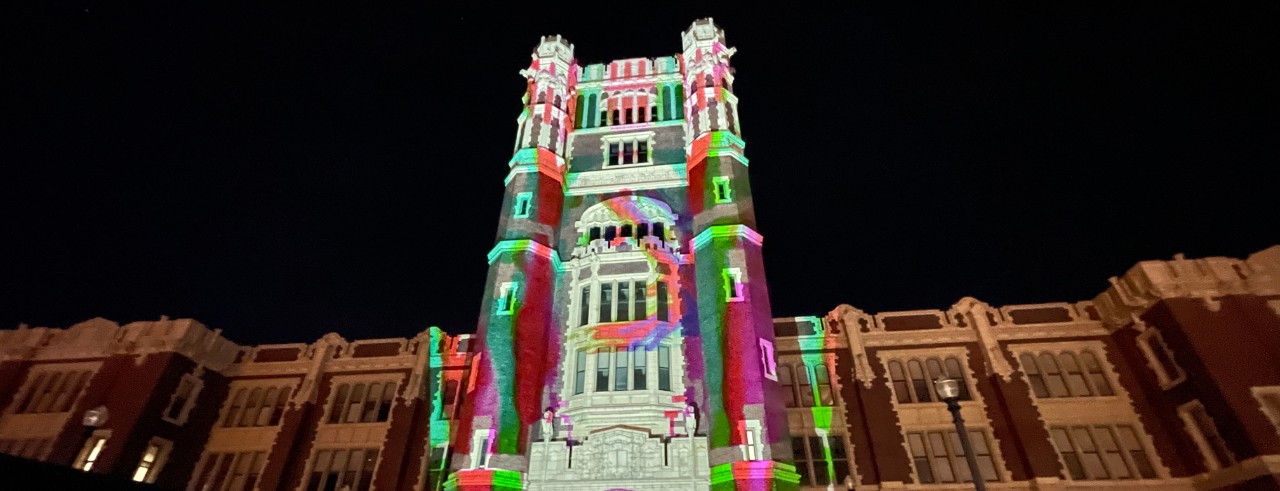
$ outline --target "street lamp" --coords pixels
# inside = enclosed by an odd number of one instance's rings
[[[962,381],[954,379],[940,379],[935,381],[935,388],[940,397],[946,402],[948,410],[952,413],[954,423],[973,481],[974,486],[977,491],[986,491],[985,483],[979,470],[960,411],[959,399]]]

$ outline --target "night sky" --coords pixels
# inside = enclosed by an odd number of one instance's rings
[[[394,10],[336,10],[262,2],[216,8],[173,2],[123,8],[132,2],[71,2],[10,18],[4,41],[11,55],[4,72],[17,86],[5,92],[4,141],[0,155],[5,252],[0,257],[0,327],[65,326],[97,316],[123,322],[170,317],[194,317],[239,343],[310,342],[331,330],[349,339],[411,336],[433,324],[455,333],[474,330],[524,86],[519,75],[540,35],[560,33],[573,42],[582,65],[629,57],[674,55],[681,49],[680,32],[698,17],[713,16],[739,51],[733,62],[775,317],[823,314],[842,302],[870,311],[947,308],[965,295],[997,305],[1091,299],[1139,260],[1213,256],[1242,257],[1280,241],[1280,198],[1275,171],[1280,143],[1280,8],[1276,3],[1067,7],[1057,11],[870,10],[764,12],[705,7],[639,9],[594,7],[563,15],[546,6],[506,12],[443,12],[421,5]]]

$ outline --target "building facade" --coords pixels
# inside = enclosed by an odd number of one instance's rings
[[[715,22],[704,18],[683,33],[680,54],[580,66],[567,39],[543,37],[522,76],[528,80],[476,332],[452,336],[434,327],[408,338],[347,340],[332,332],[311,343],[241,346],[190,318],[120,324],[97,318],[63,329],[22,327],[0,333],[0,452],[185,490],[442,490],[967,489],[973,480],[949,413],[931,382],[944,377],[963,381],[959,403],[981,478],[993,489],[1280,489],[1280,245],[1248,257],[1141,262],[1092,301],[995,307],[967,297],[948,309],[870,314],[844,304],[823,316],[772,317],[730,63],[733,52]]]

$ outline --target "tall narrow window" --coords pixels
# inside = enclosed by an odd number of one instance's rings
[[[639,223],[637,226],[636,238],[638,239],[647,236],[649,233],[649,227],[648,223]]]
[[[656,316],[658,321],[668,321],[668,291],[666,282],[659,280],[656,285]]]
[[[575,109],[575,128],[583,128],[584,126],[583,116],[585,107],[585,102],[586,98],[582,95],[579,95],[576,100]]]
[[[650,106],[649,114],[650,118],[649,117],[650,121],[654,121],[655,123],[658,119],[657,108],[656,104],[652,106]]]
[[[616,125],[620,124],[620,110],[615,108],[612,112],[611,125]]]
[[[628,108],[624,113],[625,124],[629,124],[633,123],[633,108]]]
[[[596,361],[596,378],[595,391],[600,392],[609,390],[610,361],[612,357],[612,350],[608,348],[602,348],[597,352]]]
[[[1040,372],[1038,365],[1033,356],[1029,354],[1023,354],[1020,358],[1023,371],[1034,394],[1038,398],[1045,398],[1049,397],[1049,392],[1043,376]]]
[[[523,192],[516,195],[514,204],[513,217],[518,218],[525,218],[529,217],[530,213],[532,196],[532,192]]]
[[[604,239],[610,242],[614,241],[617,237],[617,227],[613,225],[610,225],[605,227]]]
[[[813,485],[812,479],[811,462],[808,454],[808,450],[805,437],[798,437],[792,436],[792,447],[793,457],[795,461],[795,470],[799,477],[800,486]]]
[[[912,403],[909,386],[905,376],[905,371],[901,363],[895,360],[891,360],[888,364],[889,372],[895,395],[898,403]]]
[[[111,433],[110,430],[96,430],[85,443],[73,467],[87,472],[91,470],[99,458]]]
[[[621,161],[621,144],[616,142],[610,143],[608,147],[609,151],[609,158],[608,165],[618,165]]]
[[[737,268],[727,268],[722,271],[723,285],[726,297],[726,301],[735,302],[743,300],[743,296],[741,278],[741,271]]]
[[[825,438],[818,436],[809,436],[810,456],[814,468],[813,470],[814,484],[820,486],[825,486],[831,483],[827,467],[827,452],[824,442]]]
[[[591,94],[588,98],[587,107],[585,113],[588,120],[584,126],[588,128],[596,126],[592,120],[597,114],[597,94]]]
[[[614,363],[615,363],[614,386],[614,391],[624,391],[628,390],[628,361],[630,354],[626,348],[617,348],[615,352]]]
[[[830,375],[825,364],[819,364],[814,366],[814,373],[816,385],[818,390],[819,402],[822,406],[832,406],[834,403],[834,399],[830,377]]]
[[[1062,375],[1059,367],[1054,356],[1048,353],[1043,353],[1038,357],[1039,367],[1042,372],[1047,384],[1051,397],[1065,397],[1069,395],[1065,380]]]
[[[1071,395],[1075,397],[1086,396],[1092,395],[1080,366],[1074,354],[1068,352],[1060,354],[1060,364],[1066,378],[1068,388]]]
[[[792,366],[784,364],[779,366],[779,382],[782,388],[784,400],[787,407],[796,407],[795,389],[792,374]]]
[[[613,298],[612,283],[600,283],[600,293],[598,317],[600,323],[612,322]]]
[[[579,299],[579,321],[578,325],[581,326],[585,325],[589,323],[590,303],[590,285],[581,287]]]
[[[618,298],[617,305],[617,321],[626,321],[630,320],[629,309],[631,306],[631,282],[621,282],[617,284],[618,291],[617,294]]]
[[[654,222],[652,226],[652,235],[653,235],[661,240],[666,240],[665,227],[663,222]]]
[[[919,360],[910,360],[907,365],[909,375],[913,391],[916,397],[915,402],[928,402],[932,401],[930,389],[931,381],[925,380],[923,367]]]
[[[622,237],[632,237],[633,229],[633,225],[629,223],[625,223],[621,226],[621,230],[620,232]]]
[[[646,163],[650,162],[648,145],[648,141],[640,141],[635,145],[637,145],[636,156],[636,162],[641,163]]]
[[[160,471],[167,457],[168,451],[173,444],[167,440],[159,438],[153,438],[148,444],[132,477],[133,481],[140,482],[153,483]]]
[[[641,319],[645,319],[648,317],[646,301],[647,294],[645,281],[635,281],[633,284],[634,306],[634,316],[637,320]]]
[[[647,389],[647,351],[644,347],[638,346],[634,352],[632,386],[634,390],[643,390]]]
[[[1226,444],[1213,419],[1197,399],[1178,407],[1178,413],[1184,422],[1186,431],[1199,448],[1201,452],[1207,467],[1211,470],[1234,465],[1236,461],[1233,453]]]
[[[1092,352],[1086,351],[1081,354],[1081,360],[1097,395],[1104,396],[1108,396],[1115,395],[1098,359]]]
[[[636,162],[635,155],[636,142],[624,142],[623,145],[622,164],[631,164]]]
[[[607,110],[603,110],[599,112],[599,118],[598,118],[600,126],[609,126],[608,114]]]
[[[679,119],[684,117],[683,111],[684,109],[684,90],[682,84],[677,84],[675,88],[675,94],[676,96],[673,105],[675,109],[675,118]]]
[[[585,388],[586,366],[587,357],[585,350],[579,349],[576,354],[575,363],[574,395],[578,395],[583,393]]]
[[[200,378],[192,374],[184,374],[177,388],[170,399],[168,407],[164,411],[162,418],[176,425],[184,425],[203,385]]]
[[[806,365],[798,365],[797,370],[798,388],[800,393],[801,405],[804,407],[810,407],[814,406],[814,398],[813,389],[809,373],[809,367]]]
[[[1158,380],[1162,387],[1167,388],[1177,384],[1185,379],[1185,373],[1176,362],[1170,349],[1165,342],[1161,333],[1156,328],[1149,328],[1137,337],[1138,345],[1148,360],[1148,364],[1156,374]]]
[[[666,346],[659,346],[658,351],[658,390],[671,391],[670,368],[670,348]]]
[[[713,188],[714,198],[716,203],[728,203],[732,201],[732,191],[730,185],[730,181],[728,177],[721,176],[713,178]]]
[[[508,315],[514,312],[516,308],[518,284],[517,282],[505,282],[500,286],[496,312],[499,315]]]
[[[248,389],[241,388],[236,393],[234,397],[230,399],[230,404],[228,407],[222,427],[232,427],[238,419],[239,414],[243,407],[248,394]]]

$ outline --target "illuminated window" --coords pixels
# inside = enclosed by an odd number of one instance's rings
[[[1138,346],[1148,360],[1148,365],[1154,372],[1161,387],[1167,389],[1182,382],[1186,377],[1185,373],[1176,362],[1173,353],[1165,342],[1162,335],[1157,329],[1149,327],[1136,338]]]
[[[532,194],[531,192],[523,192],[516,195],[515,200],[513,214],[514,218],[525,218],[529,217],[530,213]]]
[[[177,425],[183,425],[187,420],[189,414],[203,386],[202,380],[198,376],[191,374],[184,374],[168,405],[163,413],[163,419]]]
[[[1213,470],[1234,465],[1236,461],[1234,454],[1229,448],[1218,429],[1213,419],[1197,399],[1178,407],[1178,414],[1183,419],[1185,430],[1200,450],[1206,466],[1209,470]]]
[[[336,490],[369,491],[379,451],[375,448],[365,448],[363,449],[331,449],[317,450],[311,463],[309,479],[304,489],[308,491],[325,491]]]
[[[367,383],[356,383],[348,382],[335,384],[336,389],[330,398],[328,418],[328,424],[364,423],[387,422],[397,387],[396,381],[386,380]]]
[[[886,365],[897,403],[921,403],[941,400],[935,392],[934,381],[945,378],[961,380],[959,400],[967,400],[971,399],[967,379],[959,358],[952,355],[944,358],[936,357],[921,359],[894,360],[892,360]]]
[[[972,478],[960,440],[955,431],[929,431],[925,432],[907,432],[908,447],[917,473],[917,481],[922,484],[966,482],[972,482]],[[998,481],[999,477],[989,445],[986,430],[969,429],[967,431],[978,467],[984,481]]]
[[[731,302],[743,301],[743,286],[741,282],[741,271],[737,268],[727,268],[722,271],[723,286],[726,297],[726,301]]]
[[[239,453],[216,453],[206,454],[193,479],[191,489],[202,491],[227,490],[241,491],[254,489],[258,479],[265,465],[267,452],[241,452]]]
[[[1098,357],[1091,350],[1055,352],[1024,353],[1019,358],[1024,374],[1036,398],[1108,396],[1115,394]]]
[[[73,467],[87,472],[91,470],[100,457],[106,443],[111,435],[111,430],[95,430],[85,442],[73,466]]]
[[[513,313],[516,308],[518,284],[517,282],[505,282],[500,285],[499,293],[496,302],[496,314],[501,315],[509,315]]]
[[[146,448],[131,479],[138,482],[154,483],[161,469],[167,460],[168,455],[173,446],[171,441],[156,437],[151,439]]]
[[[716,203],[728,203],[732,201],[732,191],[729,177],[713,177],[713,186],[714,198]]]
[[[792,436],[792,448],[797,473],[800,477],[800,486],[825,486],[829,484],[842,484],[850,474],[846,445],[843,436],[832,435],[827,438],[820,436]]]
[[[1138,478],[1149,479],[1157,477],[1145,449],[1132,425],[1096,425],[1092,426],[1050,426],[1052,440],[1071,479],[1078,480],[1132,479]]]
[[[744,460],[764,460],[761,432],[762,433],[760,422],[756,420],[748,420],[743,422],[741,429],[743,443],[742,448]]]

